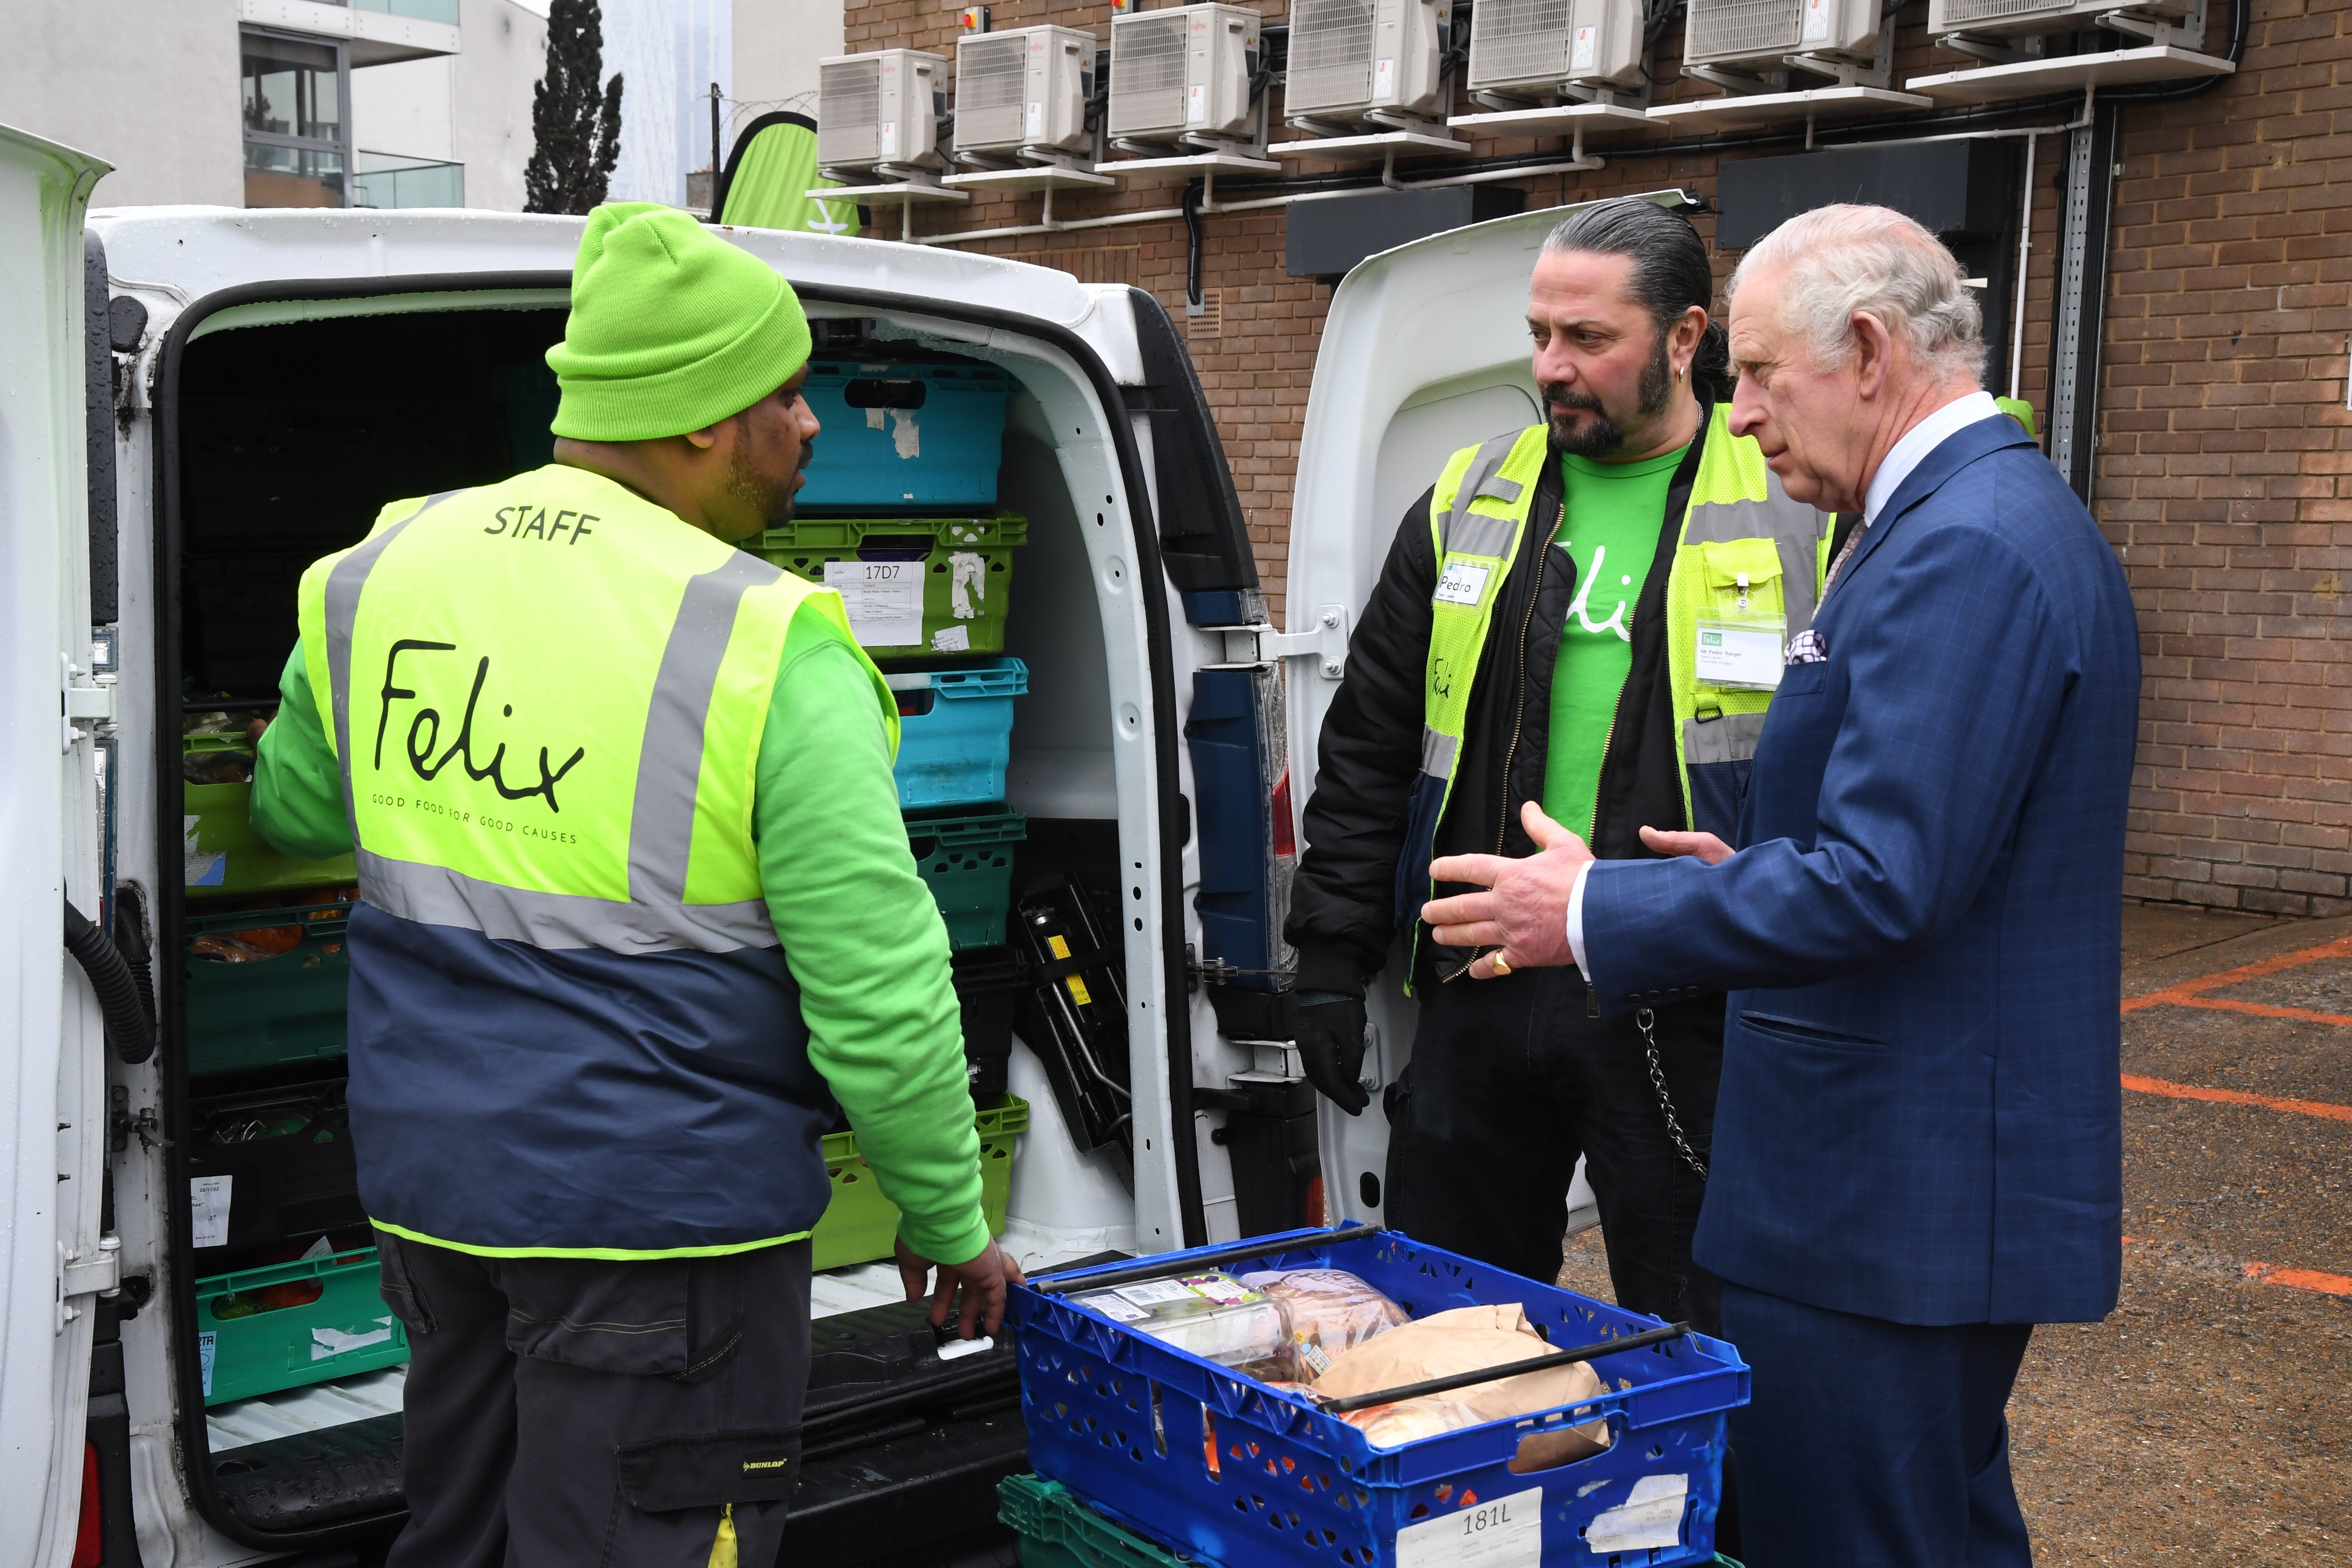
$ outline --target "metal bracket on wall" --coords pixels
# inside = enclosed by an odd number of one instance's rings
[[[2069,132],[2058,263],[2056,330],[2053,336],[2048,428],[2050,458],[2087,505],[2092,490],[2104,306],[2118,110],[2107,103],[2092,113],[2087,125]]]

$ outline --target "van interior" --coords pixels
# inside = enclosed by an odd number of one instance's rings
[[[557,388],[542,356],[564,326],[562,294],[503,309],[415,307],[199,328],[186,344],[165,430],[163,533],[156,552],[160,691],[178,695],[161,729],[182,737],[186,886],[160,889],[157,913],[173,1178],[180,1359],[192,1369],[183,1440],[200,1506],[233,1535],[289,1543],[398,1513],[404,1340],[379,1301],[343,1100],[342,921],[353,893],[349,868],[249,890],[203,846],[198,795],[250,776],[252,723],[276,711],[279,675],[297,639],[297,584],[309,563],[361,541],[387,501],[495,481],[551,460]],[[1099,510],[1077,504],[1037,386],[1044,361],[999,357],[1011,374],[993,510],[1026,520],[1026,542],[1013,552],[1003,651],[1026,665],[1027,693],[1015,701],[1003,803],[1026,820],[1011,855],[1009,927],[989,948],[1016,947],[1023,920],[1097,933],[1090,979],[1117,992],[1128,948],[1128,865],[1146,864],[1149,810],[1121,804],[1115,758],[1118,703],[1099,565],[1086,536]],[[1019,1461],[1021,1426],[1006,1345],[985,1357],[1003,1375],[906,1392],[908,1358],[937,1357],[920,1310],[899,1306],[896,1271],[871,1248],[817,1280],[818,1351],[795,1543],[842,1563],[950,1562],[959,1547],[908,1517],[876,1523],[903,1484],[966,1475],[976,1499]],[[994,1153],[1009,1163],[1008,1246],[1034,1263],[1137,1249],[1120,1104],[1125,1027],[1084,1029],[1045,1017],[1038,994],[1006,997],[1001,971],[992,1005],[1018,1016],[1016,1044],[996,1069],[998,1103],[1025,1105],[1026,1131]],[[907,365],[984,365],[968,343],[941,342],[880,318],[822,319],[816,359],[887,384]],[[276,1362],[236,1342],[278,1312],[309,1322],[310,1338]],[[886,673],[955,668],[955,658],[883,661]],[[916,559],[937,519],[912,519]]]

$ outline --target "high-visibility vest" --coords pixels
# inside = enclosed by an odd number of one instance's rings
[[[787,632],[803,603],[847,628],[839,596],[734,549],[610,479],[562,464],[498,484],[388,505],[364,542],[314,563],[301,580],[299,617],[309,679],[343,777],[362,898],[351,924],[350,1106],[362,1200],[373,1222],[400,1235],[482,1254],[622,1258],[720,1253],[795,1239],[814,1227],[830,1191],[819,1149],[833,1102],[809,1059],[797,992],[766,908],[752,830],[756,763]],[[878,672],[872,688],[895,750],[896,707]]]
[[[1741,782],[1755,750],[1770,691],[1706,684],[1697,677],[1696,647],[1701,619],[1781,616],[1790,637],[1809,626],[1825,573],[1832,517],[1789,498],[1753,439],[1730,434],[1727,405],[1713,407],[1677,534],[1666,592],[1666,646],[1677,761],[1688,825],[1732,840]],[[1421,767],[1412,792],[1406,847],[1399,868],[1401,903],[1411,909],[1431,894],[1427,868],[1449,803],[1476,675],[1495,610],[1516,562],[1549,451],[1547,426],[1538,425],[1454,452],[1440,472],[1428,510],[1439,578],[1433,595]]]

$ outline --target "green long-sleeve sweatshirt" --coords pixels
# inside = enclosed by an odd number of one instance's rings
[[[980,1255],[990,1240],[980,1201],[979,1152],[944,925],[915,868],[900,816],[886,731],[860,654],[831,620],[803,606],[788,631],[757,765],[753,820],[763,891],[810,1028],[809,1055],[856,1130],[860,1152],[901,1214],[899,1235],[917,1252],[937,1262],[961,1263]],[[298,643],[280,679],[282,707],[259,743],[250,814],[256,829],[281,852],[315,859],[352,850],[341,771],[325,735]]]

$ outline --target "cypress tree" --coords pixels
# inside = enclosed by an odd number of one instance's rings
[[[526,212],[583,215],[604,200],[617,159],[624,78],[616,71],[600,95],[596,83],[602,73],[601,9],[597,0],[553,0],[548,22],[545,76],[535,86],[533,112],[534,151],[526,169]]]

